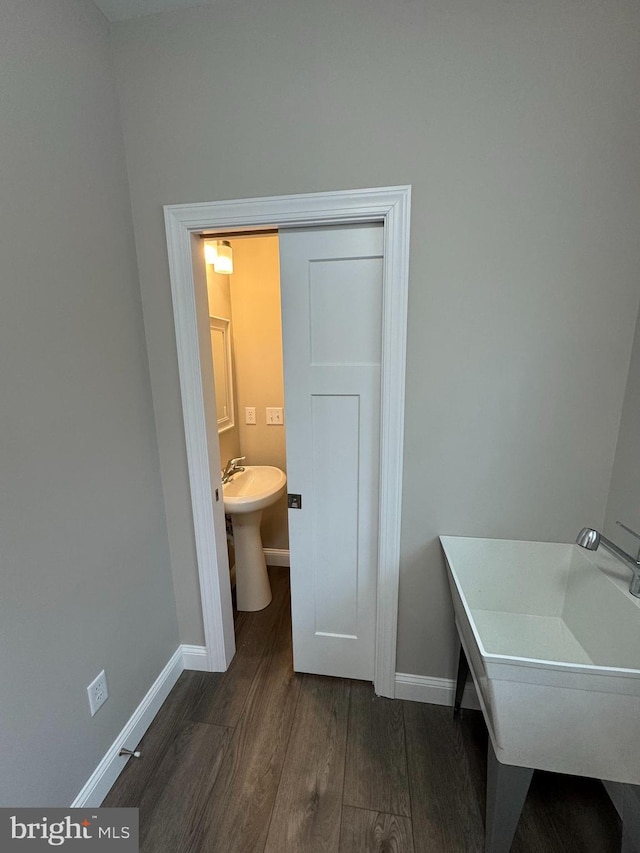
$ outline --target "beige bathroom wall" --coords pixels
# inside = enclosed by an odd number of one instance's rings
[[[266,425],[266,407],[284,407],[283,369],[278,240],[276,235],[230,239],[234,254],[234,273],[229,277],[234,333],[234,358],[239,416],[239,439],[241,454],[247,456],[246,465],[273,465],[286,471],[285,425]],[[277,503],[264,511],[261,528],[263,544],[266,548],[288,549],[287,503],[284,495]],[[245,406],[254,406],[256,410],[256,425],[248,425],[245,421]]]
[[[640,182],[637,143],[640,133],[640,8],[636,0],[603,3],[599,0],[404,0],[394,3],[383,0],[221,0],[203,7],[114,24],[113,34],[173,564],[182,642],[202,642],[188,482],[162,205],[402,184],[413,185],[397,670],[447,678],[455,673],[455,633],[438,533],[571,541],[586,519],[603,524],[638,305]]]
[[[209,312],[210,316],[216,316],[230,320],[230,331],[233,353],[234,326],[232,312],[229,276],[216,273],[212,265],[206,263],[206,273],[208,296]],[[235,389],[235,366],[232,366],[234,386],[235,422],[233,427],[225,430],[219,434],[220,456],[222,466],[230,459],[241,455],[239,424],[239,414]]]

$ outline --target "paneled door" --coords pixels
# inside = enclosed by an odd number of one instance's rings
[[[290,501],[300,506],[289,510],[294,665],[297,671],[373,681],[375,649],[380,447],[380,402],[383,260],[383,224],[360,225],[279,230],[280,250],[287,443],[287,470]]]

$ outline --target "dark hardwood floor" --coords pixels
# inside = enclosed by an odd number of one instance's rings
[[[142,758],[130,760],[102,805],[139,807],[141,850],[145,853],[463,853],[482,853],[487,735],[480,712],[465,711],[461,721],[453,721],[450,708],[376,697],[371,685],[362,682],[294,674],[291,665],[291,622],[287,570],[270,568],[274,597],[269,607],[258,613],[238,613],[236,623],[237,653],[227,673],[184,672],[140,744]],[[614,853],[620,850],[620,821],[599,781],[535,772],[512,849],[513,853]]]

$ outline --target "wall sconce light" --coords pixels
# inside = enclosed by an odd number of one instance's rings
[[[204,248],[205,262],[209,265],[214,265],[216,261],[217,257],[217,252],[215,243],[205,243]]]
[[[218,242],[216,247],[217,251],[217,257],[214,263],[214,269],[216,273],[233,274],[233,252],[229,241],[223,240]]]
[[[224,240],[211,243],[205,243],[204,249],[205,255],[205,260],[207,264],[212,264],[216,273],[229,274],[233,274],[233,252],[229,241]]]

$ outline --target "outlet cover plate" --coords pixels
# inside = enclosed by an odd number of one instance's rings
[[[95,714],[108,698],[109,695],[105,671],[103,669],[100,674],[95,678],[87,688],[91,716],[94,716]]]

